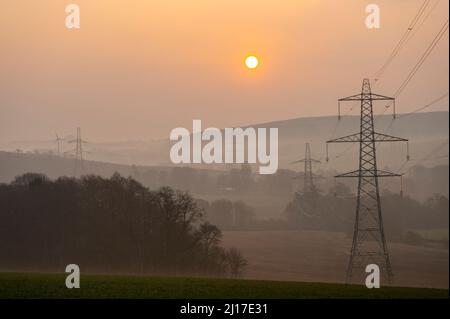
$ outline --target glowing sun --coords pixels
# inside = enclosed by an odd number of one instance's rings
[[[259,63],[259,61],[257,57],[252,55],[248,56],[247,56],[245,60],[245,64],[248,69],[254,69],[258,67]]]

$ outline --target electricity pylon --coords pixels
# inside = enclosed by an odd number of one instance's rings
[[[352,245],[347,271],[346,280],[349,284],[356,270],[364,272],[367,265],[372,264],[378,265],[381,273],[387,277],[389,284],[394,280],[383,226],[378,177],[394,177],[402,175],[377,169],[376,142],[407,142],[409,140],[380,133],[374,132],[373,101],[395,101],[393,98],[372,93],[369,80],[364,78],[361,93],[359,94],[340,99],[339,102],[352,101],[361,101],[360,132],[328,141],[326,143],[343,143],[354,142],[359,143],[359,169],[354,171],[334,176],[340,178],[358,178],[358,186],[356,212]]]
[[[87,142],[81,139],[81,131],[80,127],[77,127],[77,136],[75,140],[67,141],[70,143],[76,143],[75,152],[75,176],[78,176],[83,170],[83,149],[82,144]]]
[[[292,163],[304,163],[304,181],[303,194],[306,195],[316,194],[316,189],[313,181],[312,164],[315,163],[320,163],[320,161],[312,158],[311,156],[310,145],[309,143],[306,143],[305,148],[305,158],[301,159]]]

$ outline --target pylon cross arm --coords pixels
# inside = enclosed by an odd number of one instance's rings
[[[349,135],[335,139],[327,141],[326,143],[340,143],[355,142],[359,143],[363,141],[366,142],[405,142],[409,141],[406,139],[389,135],[375,132],[372,137],[374,138],[365,136],[361,140],[361,133],[357,133]]]
[[[408,142],[408,139],[406,139],[389,135],[375,132],[374,135],[375,142]]]
[[[351,101],[358,101],[371,100],[375,100],[379,101],[382,100],[389,101],[393,101],[396,99],[394,98],[377,94],[373,93],[367,94],[360,94],[362,93],[358,94],[339,99],[338,101],[340,102]]]
[[[360,133],[356,133],[354,134],[348,135],[346,136],[331,140],[329,140],[325,143],[337,143],[354,142],[360,142],[361,140]]]
[[[395,99],[396,98],[381,95],[373,93],[371,93],[370,98],[373,100],[383,100],[394,101]]]
[[[303,159],[292,162],[291,163],[291,164],[302,163],[308,162],[315,163],[321,163],[321,161],[314,159],[310,158],[312,159],[307,160],[309,159]]]
[[[356,170],[354,171],[353,171],[341,174],[334,176],[337,178],[352,178],[361,177],[365,178],[384,177],[399,177],[403,175],[382,170],[375,170],[377,171],[371,170]]]

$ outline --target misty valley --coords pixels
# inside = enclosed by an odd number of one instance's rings
[[[347,317],[351,312],[345,300],[326,306],[311,299],[384,299],[369,306],[371,315],[383,317],[390,311],[381,305],[394,299],[448,299],[449,279],[449,1],[433,0],[387,1],[369,4],[364,1],[226,1],[153,0],[149,1],[32,1],[0,0],[0,301],[7,299],[102,299],[114,299],[114,307],[124,302],[127,317],[139,306],[122,300],[137,299],[144,305],[143,313],[162,318],[270,317],[285,318],[304,314],[309,302],[315,315],[327,309],[336,317],[341,306]],[[420,301],[401,305],[403,315]],[[425,304],[425,315],[439,308]],[[30,308],[14,306],[14,311]]]

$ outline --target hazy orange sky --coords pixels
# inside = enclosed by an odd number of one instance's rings
[[[386,59],[415,15],[423,0],[344,0],[340,1],[320,0],[153,0],[69,0],[0,0],[0,140],[51,139],[55,133],[74,134],[76,126],[81,126],[85,137],[91,141],[146,140],[168,137],[171,130],[179,126],[191,128],[193,119],[201,119],[205,126],[228,127],[299,117],[336,114],[336,99],[359,91],[363,77],[372,77]],[[400,97],[397,104],[399,112],[412,111],[448,91],[448,32]],[[386,72],[374,91],[390,96],[395,92],[448,17],[448,1],[442,0]],[[371,31],[365,27],[365,6],[376,2],[381,8],[381,29]],[[65,29],[65,6],[70,3],[79,4],[81,11],[81,30]],[[254,54],[261,58],[260,68],[251,71],[244,68],[243,62],[247,54]],[[447,98],[430,110],[448,110]]]

